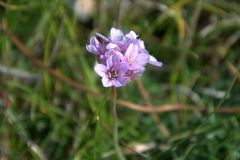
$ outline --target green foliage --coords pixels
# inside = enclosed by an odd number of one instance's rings
[[[121,149],[128,160],[167,160],[171,159],[178,160],[204,159],[215,160],[235,160],[240,159],[240,98],[240,76],[237,72],[240,65],[240,4],[235,0],[223,1],[205,0],[145,0],[139,1],[122,2],[121,13],[121,28],[125,34],[131,30],[135,31],[144,42],[147,50],[159,60],[163,62],[163,67],[159,68],[149,65],[140,79],[148,95],[144,99],[136,81],[131,82],[125,87],[117,89],[118,99],[144,106],[146,111],[149,103],[154,107],[162,108],[166,106],[168,110],[151,113],[130,109],[128,105],[117,103],[117,112],[119,120],[119,137]],[[87,88],[82,90],[71,82],[63,80],[36,64],[31,57],[23,54],[23,50],[0,27],[0,73],[1,77],[0,86],[0,159],[16,159],[87,160],[117,160],[112,135],[113,120],[111,114],[109,89],[103,87],[100,79],[94,71],[95,57],[86,51],[85,47],[89,42],[90,37],[97,32],[105,35],[109,34],[110,29],[116,25],[117,6],[118,0],[95,1],[95,12],[88,22],[83,22],[75,15],[71,0],[31,0],[9,0],[0,2],[0,25],[6,28],[10,33],[18,38],[31,53],[33,57],[60,74]],[[147,147],[143,152],[136,148],[141,146]],[[140,153],[132,152],[131,147]]]

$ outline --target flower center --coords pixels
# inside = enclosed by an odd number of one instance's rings
[[[108,73],[108,77],[112,79],[117,77],[118,75],[115,69],[113,67]]]
[[[135,60],[129,57],[128,56],[128,61],[130,65],[133,65],[135,61]]]

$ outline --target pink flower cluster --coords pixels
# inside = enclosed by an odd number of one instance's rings
[[[97,40],[95,36],[91,37],[89,45],[86,45],[86,49],[90,52],[95,55],[99,63],[94,68],[97,74],[102,77],[102,82],[104,87],[109,87],[114,86],[119,87],[124,86],[130,81],[139,77],[145,70],[145,65],[148,63],[157,66],[161,67],[163,62],[158,62],[153,56],[149,55],[147,50],[145,48],[143,40],[137,39],[136,33],[132,31],[125,35],[124,35],[122,31],[118,29],[112,28],[110,32],[110,37],[108,38],[98,33],[95,33],[104,41],[101,43]]]

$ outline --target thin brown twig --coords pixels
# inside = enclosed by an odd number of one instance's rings
[[[209,110],[205,108],[201,107],[199,107],[191,105],[172,104],[167,104],[156,106],[151,107],[153,108],[149,108],[145,106],[139,105],[129,102],[128,102],[121,100],[117,100],[118,104],[124,106],[128,108],[142,112],[149,113],[162,112],[179,111],[185,110],[190,111],[197,111],[207,113],[209,112]],[[236,113],[236,114],[240,113],[240,107],[221,107],[215,112],[220,113],[231,114]]]
[[[0,6],[3,6],[1,7],[6,8],[12,10],[16,10],[21,8],[24,9],[25,8],[26,10],[27,6],[28,5],[20,5],[22,6],[12,5],[8,4],[2,1],[0,1]]]
[[[161,120],[156,113],[151,113],[151,115],[153,119],[158,125],[159,130],[160,130],[164,137],[169,137],[170,134],[168,130],[164,124],[160,122],[162,121]],[[152,105],[149,100],[149,97],[140,79],[137,79],[136,82],[139,90],[142,97],[146,102],[145,102],[148,108],[152,108]]]
[[[118,3],[117,16],[116,23],[116,27],[119,29],[121,29],[121,6],[122,0],[118,0],[119,2]]]

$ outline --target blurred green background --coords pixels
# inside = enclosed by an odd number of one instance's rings
[[[122,31],[126,34],[133,29],[145,43],[146,49],[154,56],[163,63],[163,67],[159,68],[149,65],[140,79],[131,82],[125,87],[117,88],[118,98],[117,111],[119,119],[119,137],[121,149],[128,160],[143,160],[147,159],[156,160],[235,160],[240,159],[240,83],[240,75],[236,75],[240,65],[240,5],[239,0],[123,0],[119,8],[118,0],[12,0],[0,0],[0,73],[1,77],[0,86],[0,160],[7,160],[93,160],[113,160],[117,159],[112,138],[112,130],[113,120],[111,114],[109,100],[99,111],[99,115],[95,114],[105,94],[109,89],[102,86],[101,79],[94,71],[95,57],[84,48],[91,38],[97,32],[107,36],[111,28],[116,26],[117,13],[120,8]],[[158,108],[151,114],[152,107]]]

